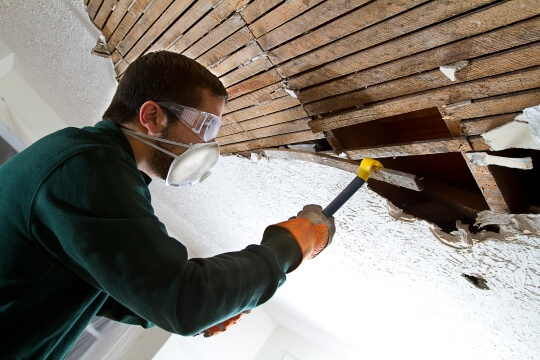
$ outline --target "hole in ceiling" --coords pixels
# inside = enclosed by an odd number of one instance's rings
[[[481,275],[475,274],[464,274],[466,273],[462,274],[463,277],[477,288],[484,290],[488,290],[490,289],[487,284],[487,280],[482,277]]]

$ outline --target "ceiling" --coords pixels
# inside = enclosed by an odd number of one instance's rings
[[[494,169],[472,163],[466,153],[490,151],[480,134],[510,122],[525,108],[540,104],[540,10],[537,0],[496,1],[492,0],[453,1],[441,0],[354,0],[207,0],[85,0],[90,18],[103,35],[106,44],[98,52],[111,57],[118,78],[130,63],[147,52],[168,49],[195,59],[211,70],[227,87],[229,98],[218,139],[223,153],[243,153],[279,147],[299,150],[277,156],[319,162],[353,171],[363,157],[378,158],[386,168],[401,172],[375,178],[371,183],[373,189],[410,214],[438,224],[445,231],[455,230],[456,219],[472,225],[479,211],[488,209],[504,213],[540,212],[540,194],[533,189],[540,178],[539,170]],[[538,151],[514,151],[498,153],[502,156],[538,158]],[[439,68],[457,63],[455,78],[445,75]],[[401,184],[400,176],[414,181],[414,187]],[[327,159],[340,153],[346,154],[346,158]],[[305,151],[318,152],[306,157]]]
[[[279,325],[310,340],[314,344],[336,349],[352,348],[358,358],[383,359],[387,358],[452,359],[458,358],[513,359],[534,358],[539,350],[540,278],[538,237],[517,236],[515,241],[488,240],[462,250],[442,245],[433,234],[430,223],[409,217],[410,223],[391,218],[386,200],[369,189],[383,186],[395,203],[415,204],[418,212],[424,207],[442,218],[449,218],[448,206],[469,214],[475,202],[451,202],[452,198],[476,193],[483,198],[461,152],[420,155],[380,157],[386,167],[402,171],[382,176],[359,191],[336,215],[338,231],[332,245],[316,259],[305,264],[289,276],[286,283],[263,309]],[[407,107],[405,114],[391,115],[353,125],[376,127],[377,136],[367,135],[365,129],[339,127],[321,132],[324,138],[312,140],[304,138],[293,143],[316,144],[317,152],[274,148],[294,142],[272,143],[244,151],[264,149],[266,157],[223,156],[211,177],[198,187],[179,189],[166,188],[162,181],[153,181],[151,191],[156,212],[174,235],[199,256],[209,256],[226,251],[235,251],[257,241],[266,225],[288,217],[309,201],[326,205],[351,179],[357,161],[337,157],[324,152],[337,138],[343,150],[352,151],[357,136],[367,142],[381,137],[387,146],[404,133],[410,137],[404,141],[425,141],[418,134],[427,133],[430,141],[449,137],[436,113],[439,109],[431,103],[417,111]],[[15,69],[58,114],[54,119],[39,117],[34,125],[23,115],[22,122],[54,131],[60,118],[69,126],[91,125],[99,119],[114,91],[110,60],[89,55],[98,35],[87,23],[81,0],[58,0],[51,3],[0,2],[0,38],[15,53]],[[539,32],[532,17],[498,29],[505,31],[515,25],[523,25],[522,31],[509,36],[489,30],[492,39],[470,35],[476,42],[452,55],[445,46],[435,45],[430,56],[406,56],[411,62],[401,64],[401,71],[413,71],[408,75],[396,75],[403,80],[417,73],[420,65],[436,56],[453,56],[457,59],[485,43],[493,56],[510,56],[512,67],[537,60],[515,50],[521,49],[527,53],[537,45]],[[488,110],[493,103],[524,108],[535,90],[529,89],[471,99],[471,103]],[[245,346],[245,337],[233,342],[234,330],[224,334],[222,348],[204,339],[185,339],[191,343],[200,342],[201,349],[216,346],[224,359],[235,358],[235,350]],[[487,114],[460,122],[464,129],[484,127],[509,120],[509,115],[500,116]],[[396,63],[391,59],[383,72],[372,72],[379,64],[357,72],[390,86]],[[21,111],[34,101],[27,90],[18,94],[19,103],[7,96],[13,88],[0,86],[0,93],[12,109]],[[266,99],[274,102],[295,99],[283,91],[276,99],[257,97],[257,89],[235,98],[255,96],[244,107],[262,107]],[[387,108],[367,103],[364,107],[335,110],[332,114],[372,114]],[[414,104],[422,98],[399,95],[380,102],[397,111],[404,103],[392,103],[393,99],[404,99]],[[481,289],[462,275],[480,275],[486,279],[490,290]],[[248,317],[237,325],[253,335],[261,329]],[[254,77],[274,73],[279,66],[273,66],[228,87],[230,91]],[[392,43],[377,32],[368,37],[382,45]],[[492,58],[487,57],[475,71],[488,71]],[[164,1],[146,2],[144,15]],[[482,82],[475,90],[496,91],[496,87]],[[287,109],[308,109],[299,91],[300,103]],[[419,94],[430,94],[432,100],[445,94],[422,90]],[[450,162],[460,170],[442,173]],[[419,73],[438,77],[438,66],[428,65],[437,71]],[[268,120],[278,111],[260,110]],[[409,193],[424,194],[429,201],[413,198]],[[475,135],[465,135],[469,144],[475,144]],[[472,68],[474,53],[462,75]],[[515,86],[537,78],[512,81]],[[485,75],[505,87],[496,75]],[[321,119],[342,119],[321,113]],[[364,146],[383,150],[380,143]],[[503,3],[525,5],[529,2],[510,1]],[[382,14],[401,2],[393,1]],[[389,185],[394,180],[409,188]],[[453,94],[466,93],[466,88],[458,88]],[[343,88],[345,92],[353,97],[356,91]],[[312,8],[325,3],[306,2]],[[289,1],[275,5],[305,4]],[[94,10],[97,16],[107,1]],[[534,156],[534,151],[527,150],[523,156]],[[131,11],[141,2],[130,2]],[[410,190],[420,183],[422,191]],[[308,126],[317,116],[308,116]],[[422,168],[421,159],[431,160]],[[432,169],[432,177],[421,173]],[[190,19],[198,24],[201,15]],[[365,3],[373,7],[381,1]],[[110,12],[102,22],[113,18]],[[459,79],[452,86],[468,81]],[[5,76],[0,76],[0,85],[4,84]],[[114,9],[122,9],[120,0]],[[363,51],[380,46],[370,45]],[[508,74],[521,74],[521,69]],[[449,44],[458,44],[467,37]]]

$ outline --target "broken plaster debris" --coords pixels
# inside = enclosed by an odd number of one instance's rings
[[[446,76],[453,82],[457,80],[456,77],[456,73],[463,69],[464,67],[468,65],[469,62],[466,60],[462,61],[460,61],[452,64],[440,66],[439,68],[442,73]]]
[[[466,153],[466,155],[472,163],[476,166],[481,166],[496,165],[505,167],[525,170],[529,170],[533,168],[532,159],[531,157],[517,158],[513,158],[498,156],[490,155],[484,152],[475,152],[471,153]]]
[[[96,46],[92,49],[92,54],[102,57],[108,58],[112,55],[111,54],[106,44],[106,41],[103,35],[100,35],[97,40]]]
[[[497,151],[506,149],[515,148],[533,149],[540,150],[540,105],[525,109],[523,114],[518,115],[513,121],[491,130],[481,135],[485,140],[491,150]]]

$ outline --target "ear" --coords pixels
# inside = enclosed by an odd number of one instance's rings
[[[152,101],[146,101],[141,107],[139,113],[139,121],[142,126],[147,130],[147,135],[158,136],[162,133],[165,128],[167,124],[167,119],[166,115],[156,102]]]

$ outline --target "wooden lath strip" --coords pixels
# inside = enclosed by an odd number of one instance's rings
[[[320,28],[314,30],[289,42],[269,51],[268,53],[269,57],[274,64],[278,64],[333,42],[353,33],[410,9],[429,0],[379,0],[368,4],[347,15],[336,19]]]
[[[100,30],[104,25],[112,11],[114,7],[118,4],[119,0],[104,0],[98,12],[94,18],[93,17],[93,22],[95,26],[97,26]]]
[[[437,47],[458,40],[485,32],[538,15],[540,11],[537,0],[514,0],[498,4],[439,24],[393,40],[326,64],[322,67],[290,79],[289,84],[295,89],[300,89],[337,78],[364,69]],[[310,64],[302,56],[277,68],[281,75],[287,77],[305,68]],[[346,48],[356,50],[360,46],[354,43],[346,42]],[[319,65],[327,61],[332,61],[333,55],[329,58],[325,57],[316,59]],[[456,2],[461,5],[464,12],[468,3],[473,5],[473,2]],[[284,71],[285,67],[290,67],[290,71]],[[439,11],[432,16],[440,16]],[[365,38],[366,42],[371,40]]]
[[[513,93],[473,101],[472,103],[457,107],[449,108],[445,109],[445,114],[443,115],[457,119],[466,119],[517,112],[529,107],[540,104],[540,87],[532,90]]]
[[[184,0],[180,1],[174,1],[161,15],[157,21],[146,32],[141,38],[136,41],[130,51],[125,55],[125,60],[130,63],[135,60],[148,49],[155,40],[162,34],[163,30],[168,28],[168,26],[184,12],[195,0]]]
[[[272,136],[291,133],[300,131],[309,130],[309,126],[307,124],[310,118],[306,118],[298,120],[274,125],[250,131],[221,137],[216,141],[221,145],[219,146],[236,143],[250,140],[259,139]]]
[[[274,66],[266,56],[261,56],[253,61],[233,71],[228,73],[220,78],[220,79],[225,87],[228,87],[235,84],[240,82],[254,75],[267,70]]]
[[[236,98],[232,100],[227,102],[224,113],[225,114],[238,110],[259,104],[282,97],[289,95],[284,91],[283,87],[283,83],[279,83],[275,83],[263,88],[242,96]]]
[[[358,0],[354,1],[346,0],[334,0],[324,2],[314,7],[297,17],[283,24],[271,31],[264,34],[257,40],[263,49],[268,50],[277,46],[285,42],[346,13],[370,1],[371,0]]]
[[[147,31],[169,6],[173,0],[153,1],[137,22],[117,45],[116,48],[121,54],[125,56]],[[130,60],[126,59],[126,61],[131,62]]]
[[[258,38],[276,28],[282,24],[311,8],[323,1],[324,0],[313,0],[309,1],[301,0],[289,0],[274,9],[259,19],[249,25],[249,27],[252,32]]]
[[[461,121],[461,126],[462,130],[465,135],[479,135],[487,131],[491,130],[495,128],[503,125],[511,121],[521,113],[515,112],[513,113],[483,117],[482,117]]]
[[[260,128],[305,118],[306,116],[305,110],[300,106],[284,110],[278,112],[244,121],[239,123],[234,123],[223,126],[220,130],[220,136],[224,136],[249,131]]]
[[[540,28],[540,16],[533,19],[514,25],[483,34],[421,53],[403,58],[365,70],[331,82],[319,85],[300,91],[299,97],[303,103],[311,102],[325,97],[329,94],[336,95],[349,92],[365,86],[369,86],[437,68],[440,66],[486,55],[492,53],[509,49],[540,40],[540,31],[530,30]]]
[[[253,42],[248,45],[242,48],[219,63],[209,68],[212,73],[219,77],[237,68],[238,68],[252,59],[255,58],[263,53],[262,49],[260,47],[256,42]]]
[[[103,0],[92,0],[88,2],[87,7],[87,11],[89,15],[90,18],[93,19],[95,18],[102,4]]]
[[[209,50],[237,31],[244,27],[246,24],[239,14],[234,14],[217,27],[186,50],[182,54],[191,58],[195,59]]]
[[[196,59],[200,63],[204,66],[208,67],[217,65],[228,57],[233,56],[232,54],[239,49],[245,46],[254,39],[254,37],[247,27],[243,27],[243,28],[214,46],[212,49]]]
[[[223,125],[232,123],[236,123],[257,117],[262,116],[290,108],[300,105],[300,102],[296,99],[290,96],[285,96],[249,107],[227,114],[222,117]],[[305,115],[307,118],[307,113]]]
[[[282,81],[282,79],[275,69],[271,69],[271,70],[250,78],[232,86],[227,89],[228,94],[230,100],[257,90],[274,83]]]
[[[221,154],[224,154],[245,151],[262,148],[271,147],[315,140],[324,138],[324,134],[320,133],[314,133],[309,130],[295,133],[278,135],[261,139],[254,140],[238,143],[227,145],[220,147]]]
[[[319,164],[336,168],[357,174],[359,170],[359,161],[353,161],[339,158],[329,155],[298,150],[282,149],[262,149],[255,152],[273,159],[281,159],[289,161],[296,160],[312,162]],[[386,168],[382,168],[372,172],[369,178],[417,191],[421,191],[423,187],[421,182],[416,175]]]
[[[311,121],[310,125],[314,131],[329,130],[360,123],[408,112],[432,107],[488,97],[540,87],[540,67],[535,67],[516,72],[449,86],[426,92],[419,93],[381,102],[368,107],[342,114]],[[485,116],[480,114],[478,116]]]
[[[383,146],[360,148],[344,150],[348,157],[353,160],[359,160],[366,157],[371,158],[377,158],[394,157],[420,155],[437,154],[453,152],[462,152],[471,151],[472,149],[466,137],[453,137],[453,138],[422,141]]]
[[[152,4],[153,0],[140,0],[135,2],[131,8],[126,13],[122,20],[118,25],[112,34],[107,40],[107,45],[110,51],[114,51],[117,45],[131,29],[138,19],[143,15],[146,10],[148,6]]]
[[[452,84],[475,80],[486,77],[519,70],[540,64],[540,41],[532,45],[510,50],[506,52],[480,58],[470,61],[468,65],[456,74],[456,79],[454,83],[438,69],[421,73],[361,89],[354,92],[307,104],[306,109],[310,115],[319,114],[369,103],[380,101],[391,98],[407,95],[418,92],[447,86]],[[306,95],[300,92],[300,98],[302,102],[306,101]]]
[[[120,0],[116,5],[113,10],[106,22],[102,28],[102,32],[106,39],[109,39],[120,23],[123,19],[128,10],[132,4],[134,0]]]
[[[220,3],[211,11],[202,18],[197,23],[174,42],[168,49],[171,51],[182,53],[200,39],[211,31],[212,29],[220,24],[227,19],[232,13],[246,5],[250,0],[240,0],[238,1],[224,1]]]
[[[241,11],[242,16],[246,22],[246,23],[250,24],[269,10],[279,4],[283,0],[255,0],[249,4],[246,8]]]

